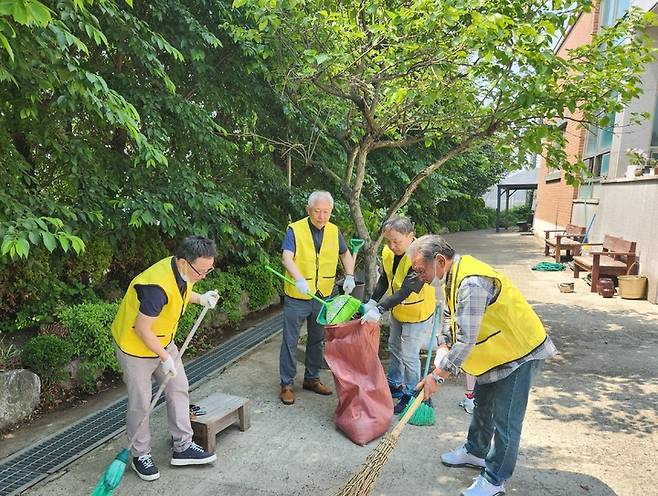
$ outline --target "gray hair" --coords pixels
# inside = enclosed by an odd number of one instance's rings
[[[407,235],[414,232],[414,227],[412,222],[408,218],[399,216],[393,216],[386,221],[383,225],[383,230],[384,232],[392,230],[404,235]]]
[[[420,253],[423,258],[428,261],[434,260],[439,253],[447,259],[451,259],[454,257],[455,251],[441,236],[429,234],[420,237],[411,243],[407,250],[407,255],[411,260],[416,253]]]
[[[319,201],[324,200],[329,202],[332,209],[334,205],[334,200],[332,196],[328,191],[318,190],[311,193],[308,198],[307,207],[312,207]]]

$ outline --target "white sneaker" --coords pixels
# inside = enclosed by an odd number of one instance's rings
[[[504,484],[496,486],[487,481],[483,476],[479,476],[473,479],[475,480],[472,485],[461,493],[462,496],[500,496],[505,494]]]
[[[459,402],[459,406],[463,408],[468,414],[472,414],[475,406],[474,404],[474,400],[475,399],[464,396],[464,398]]]
[[[451,452],[445,453],[441,455],[441,461],[445,466],[452,467],[464,467],[480,469],[485,467],[485,459],[477,457],[469,453],[466,449],[464,445]]]

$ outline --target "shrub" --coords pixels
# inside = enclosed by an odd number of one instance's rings
[[[60,312],[61,324],[70,331],[70,340],[74,347],[74,353],[84,361],[95,365],[102,371],[109,369],[118,372],[119,366],[116,359],[115,350],[111,333],[111,325],[118,309],[118,303],[99,302],[85,303],[69,307]]]
[[[75,380],[83,391],[90,394],[97,392],[98,388],[97,386],[99,377],[103,374],[103,370],[97,363],[85,361],[81,361],[78,365]]]
[[[64,379],[68,376],[64,367],[68,364],[75,352],[75,348],[72,343],[53,335],[40,335],[29,340],[23,350],[22,357],[23,364],[38,374],[44,383],[53,383]]]
[[[180,318],[174,340],[179,347],[183,342],[192,328],[202,309],[201,305],[189,304],[185,312]],[[209,315],[207,315],[204,322],[201,323],[196,335],[200,337],[208,326],[209,324]],[[191,342],[190,346],[192,346]]]
[[[113,256],[113,251],[110,242],[106,239],[99,236],[86,242],[86,247],[84,252],[78,255],[73,252],[69,256],[65,264],[65,271],[66,279],[73,284],[77,283],[81,283],[94,288],[98,288],[102,286],[106,278]]]
[[[248,265],[235,271],[236,275],[241,279],[241,286],[249,294],[249,300],[248,304],[249,308],[253,310],[261,308],[270,303],[277,295],[276,281],[274,280],[275,276],[264,268],[262,265]]]

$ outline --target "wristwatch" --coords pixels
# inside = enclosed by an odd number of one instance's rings
[[[444,382],[444,378],[439,375],[432,373],[432,377],[438,386]]]

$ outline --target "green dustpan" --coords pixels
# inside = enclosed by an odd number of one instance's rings
[[[330,325],[339,324],[350,320],[357,312],[363,315],[365,312],[364,305],[357,299],[349,295],[344,294],[325,301],[316,319],[317,323],[324,325]]]
[[[365,308],[361,301],[349,295],[340,295],[334,298],[323,300],[312,293],[307,293],[309,296],[322,304],[321,309],[316,320],[320,325],[331,325],[340,324],[352,319],[357,312],[363,314],[365,313]],[[294,282],[268,265],[265,265],[266,269],[294,286]]]

